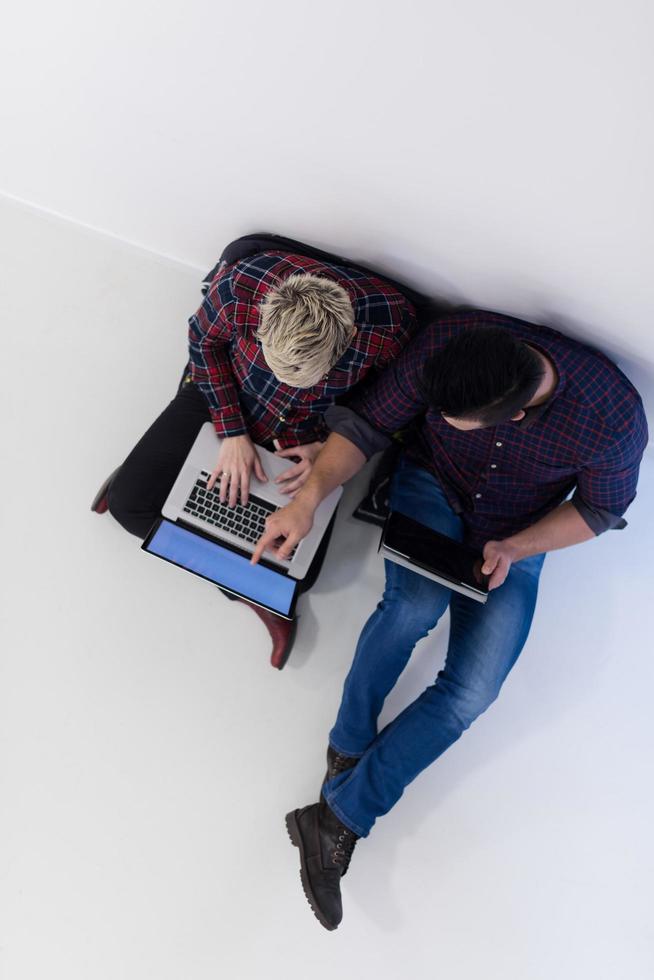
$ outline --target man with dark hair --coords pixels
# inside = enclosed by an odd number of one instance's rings
[[[390,507],[456,540],[464,540],[483,551],[483,572],[490,577],[488,602],[484,605],[397,564],[387,561],[385,594],[362,631],[329,742],[328,767],[319,802],[286,815],[291,841],[300,848],[302,881],[309,901],[322,926],[334,930],[342,917],[340,885],[357,839],[368,835],[376,820],[398,801],[407,785],[457,739],[494,700],[526,641],[534,610],[540,572],[546,552],[585,541],[608,529],[625,527],[623,514],[635,496],[639,463],[648,436],[640,397],[624,375],[605,356],[553,330],[492,313],[465,312],[438,321],[421,332],[367,394],[347,408],[333,407],[326,417],[332,431],[308,481],[291,504],[271,517],[253,560],[281,537],[278,554],[285,557],[310,528],[316,506],[333,488],[353,476],[373,453],[388,444],[388,436],[419,417],[415,436],[402,455],[391,486]],[[451,621],[447,658],[434,683],[380,732],[376,729],[379,713],[419,639],[426,636],[449,606]]]
[[[470,423],[466,428],[486,427],[496,425],[507,420],[520,421],[525,415],[524,409],[534,398],[548,369],[548,360],[534,348],[523,342],[503,327],[490,327],[483,328],[471,328],[453,337],[425,366],[423,385],[427,404],[439,410],[447,419]]]

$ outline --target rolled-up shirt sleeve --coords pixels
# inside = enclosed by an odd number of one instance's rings
[[[623,515],[635,497],[640,463],[648,438],[647,423],[640,399],[636,399],[632,417],[622,431],[616,434],[609,447],[588,462],[578,474],[577,485],[571,501],[593,532],[598,535],[609,529],[621,529],[628,525]]]
[[[392,434],[402,429],[425,410],[427,401],[423,383],[425,365],[433,354],[439,330],[438,325],[434,324],[424,328],[413,338],[397,359],[390,364],[374,384],[348,405],[373,428],[382,433]]]
[[[415,336],[395,361],[389,365],[376,382],[355,398],[347,406],[339,405],[330,407],[325,414],[325,421],[330,431],[338,433],[354,444],[368,458],[387,447],[391,441],[390,436],[402,429],[426,409],[426,399],[423,383],[423,375],[426,362],[433,353],[438,325],[427,326]]]
[[[340,405],[333,405],[328,408],[324,417],[330,433],[336,433],[342,436],[352,443],[369,459],[378,452],[388,447],[391,442],[391,438],[385,434],[380,432],[349,407]]]

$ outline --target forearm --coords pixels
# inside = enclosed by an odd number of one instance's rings
[[[588,526],[571,501],[567,501],[539,521],[520,532],[504,540],[502,544],[509,545],[515,554],[514,561],[581,543],[595,537],[593,530]]]
[[[366,461],[366,457],[351,441],[336,433],[331,433],[313,466],[310,477],[298,493],[295,500],[314,510],[330,492],[348,480],[362,468]]]

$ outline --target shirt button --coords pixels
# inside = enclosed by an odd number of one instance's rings
[[[495,469],[497,468],[497,464],[491,464],[491,466],[490,468],[494,470]]]
[[[476,493],[475,496],[476,499],[481,499],[482,495],[481,493]]]
[[[285,423],[286,419],[283,415],[280,415],[279,417],[279,421],[283,423]]]
[[[497,446],[495,447],[502,447],[502,445],[503,445],[501,441],[496,441],[495,445]]]

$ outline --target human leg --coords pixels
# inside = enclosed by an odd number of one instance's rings
[[[392,562],[387,562],[385,595],[362,632],[352,667],[347,677],[336,723],[330,735],[326,787],[336,787],[362,764],[352,757],[362,756],[377,734],[377,719],[386,697],[409,658],[417,640],[428,633],[448,606],[450,590]],[[350,823],[343,820],[322,795],[320,802],[286,814],[286,824],[292,841],[300,850],[301,875],[306,897],[325,928],[334,929],[341,920],[340,878],[346,872],[358,832]],[[392,484],[391,507],[455,538],[461,538],[461,523],[450,507],[436,480],[426,471],[401,461]]]
[[[449,589],[395,563],[386,561],[386,588],[381,601],[364,627],[359,639],[352,666],[345,681],[342,699],[336,722],[330,734],[330,746],[344,756],[361,756],[377,735],[377,720],[385,699],[406,665],[417,642],[433,628],[447,607],[452,593]],[[435,478],[425,470],[402,460],[394,478],[391,490],[391,507],[453,538],[460,539],[462,535],[461,521],[452,510]]]
[[[119,469],[115,471],[97,496],[92,509],[100,513],[105,509],[96,507],[96,500],[106,492],[109,510],[124,528],[141,538],[145,537],[158,516],[201,427],[210,417],[204,396],[194,385],[183,380],[175,398],[147,431]],[[278,669],[283,667],[290,652],[295,634],[296,620],[290,621],[243,599],[242,600],[220,589],[224,595],[248,606],[261,619],[272,640],[271,665]]]
[[[407,785],[449,747],[496,698],[504,680],[519,656],[527,637],[534,611],[540,571],[544,556],[540,555],[515,564],[501,587],[490,594],[486,606],[455,593],[451,601],[451,633],[446,661],[435,682],[377,736],[354,768],[337,776],[325,786],[323,792],[329,806],[342,822],[360,836],[367,836],[377,817],[383,815],[398,801]]]
[[[153,523],[160,515],[162,506],[201,427],[210,417],[205,398],[195,386],[189,383],[182,386],[175,397],[138,442],[116,474],[108,491],[109,511],[125,529],[141,538],[145,537]]]

